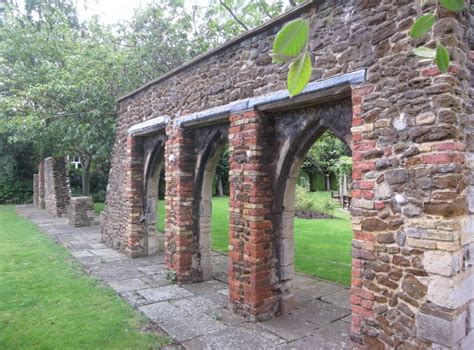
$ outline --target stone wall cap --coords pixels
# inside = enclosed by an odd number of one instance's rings
[[[211,57],[228,48],[236,45],[243,41],[261,33],[277,25],[281,24],[290,20],[297,16],[321,0],[312,0],[297,6],[285,13],[274,18],[255,28],[243,33],[228,41],[194,58],[180,66],[166,73],[123,96],[117,99],[118,103],[133,96],[151,86],[168,79],[181,72],[210,57]]]
[[[148,134],[157,130],[164,129],[167,125],[170,119],[168,116],[164,115],[162,116],[156,117],[146,121],[136,124],[132,126],[128,129],[128,134],[133,136]]]

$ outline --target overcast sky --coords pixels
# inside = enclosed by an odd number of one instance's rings
[[[131,19],[135,9],[141,6],[153,2],[153,0],[76,0],[78,10],[80,18],[83,20],[87,19],[94,15],[99,15],[106,24],[111,24],[121,20],[126,20]],[[193,4],[206,5],[209,0],[185,0],[185,5],[191,8]],[[18,0],[19,5],[23,7],[25,1],[21,0]]]
[[[118,21],[131,19],[135,9],[141,6],[153,2],[153,0],[78,0],[78,8],[81,19],[86,19],[94,15],[99,15],[106,23],[110,24]],[[208,4],[208,0],[185,0],[185,5],[190,7],[195,4],[204,5]],[[87,8],[83,7],[86,3]]]

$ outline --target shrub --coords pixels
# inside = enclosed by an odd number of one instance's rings
[[[336,208],[336,204],[329,198],[319,201],[307,191],[304,187],[297,185],[296,188],[295,209],[301,211],[307,211],[320,213],[331,216],[333,215]]]

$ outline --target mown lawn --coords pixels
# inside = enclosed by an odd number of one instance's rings
[[[84,273],[78,263],[73,260],[67,251],[38,230],[36,226],[27,220],[17,216],[13,206],[0,206],[0,301],[0,349],[158,349],[169,340],[140,330],[146,323],[145,318],[122,300],[111,289],[101,286],[98,282]]]
[[[341,211],[338,206],[334,213],[335,219],[303,219],[295,218],[294,230],[295,246],[295,263],[296,271],[338,283],[350,285],[351,277],[351,245],[352,233],[350,215],[346,212]],[[214,250],[222,252],[228,252],[228,230],[229,224],[228,197],[214,197],[212,212],[212,245]],[[160,200],[158,206],[158,222],[157,227],[159,231],[164,232],[164,201]],[[318,202],[322,203],[330,196],[330,192],[316,192],[312,194]]]

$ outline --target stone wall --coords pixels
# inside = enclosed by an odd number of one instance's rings
[[[45,206],[48,213],[57,217],[61,217],[67,214],[67,212],[71,196],[71,192],[66,158],[50,158],[44,160],[45,195]]]
[[[473,273],[472,269],[473,243],[473,121],[472,56],[469,38],[470,11],[466,10],[456,15],[441,11],[433,34],[451,51],[452,63],[448,74],[442,74],[429,62],[421,62],[411,53],[413,42],[407,34],[418,13],[417,2],[409,0],[320,0],[303,6],[291,14],[237,39],[128,95],[120,100],[116,139],[107,195],[107,205],[103,215],[102,235],[105,242],[133,256],[145,255],[140,243],[145,235],[141,220],[144,216],[143,179],[144,148],[139,139],[128,134],[132,125],[163,115],[170,115],[165,150],[166,185],[166,250],[168,266],[182,282],[193,280],[193,185],[194,147],[186,127],[178,127],[175,121],[180,117],[249,97],[258,96],[285,88],[287,68],[271,64],[269,53],[274,36],[283,23],[296,16],[308,17],[312,26],[310,46],[315,67],[311,80],[326,78],[363,68],[367,71],[366,82],[351,86],[353,178],[352,309],[352,340],[371,349],[394,348],[472,348]],[[270,174],[279,151],[266,149],[267,144],[278,143],[271,134],[274,111],[263,112],[250,110],[230,116],[229,136],[231,147],[231,206],[229,292],[233,309],[255,319],[267,318],[282,312],[283,291],[273,288],[281,246],[275,234],[275,193]],[[427,1],[423,8],[427,11],[434,8],[434,1]]]
[[[42,210],[46,208],[45,199],[45,166],[44,159],[40,161],[38,168],[39,168],[38,173],[38,200],[39,206]]]
[[[82,196],[84,197],[71,197],[68,210],[69,225],[76,227],[82,227],[93,226],[95,222],[94,202],[92,197]]]
[[[33,205],[37,207],[38,205],[39,207],[39,179],[38,174],[34,174],[33,177]]]

